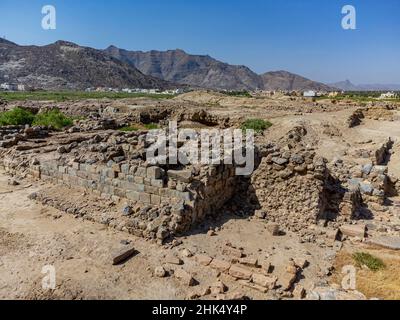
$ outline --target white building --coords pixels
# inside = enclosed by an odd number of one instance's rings
[[[396,96],[396,94],[392,92],[389,92],[381,94],[380,99],[388,99],[395,98]]]
[[[308,90],[310,91],[305,91],[303,94],[304,97],[316,97],[316,92],[312,90]]]
[[[0,89],[3,90],[8,91],[9,90],[9,86],[8,83],[4,83],[0,84]]]
[[[19,89],[18,90],[18,85],[14,84],[4,83],[0,85],[0,87],[2,90],[9,91],[18,91]]]

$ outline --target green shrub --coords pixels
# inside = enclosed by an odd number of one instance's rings
[[[242,91],[223,91],[222,93],[229,96],[238,97],[248,97],[248,98],[252,97],[250,93],[248,91],[244,90]]]
[[[260,133],[272,126],[272,123],[269,122],[261,119],[248,119],[242,124],[241,129],[244,130],[253,130],[258,133]]]
[[[119,131],[126,132],[131,132],[138,131],[138,128],[137,128],[133,126],[125,126],[127,127],[123,127],[119,129]]]
[[[34,116],[35,117],[33,113],[27,110],[18,107],[8,111],[0,113],[0,126],[15,125],[31,125],[34,120]]]
[[[134,98],[143,97],[153,99],[172,99],[177,95],[171,94],[160,94],[138,93],[126,93],[122,92],[118,93],[112,92],[82,92],[76,91],[72,92],[68,91],[61,92],[41,91],[36,92],[0,92],[0,99],[3,99],[7,101],[54,101],[58,102],[69,101],[76,101],[90,99],[101,99],[105,98],[114,100],[121,99]]]
[[[353,254],[353,258],[357,264],[358,267],[362,267],[363,265],[367,266],[370,270],[375,271],[377,271],[385,268],[385,264],[382,260],[367,253],[362,252],[358,252]]]
[[[154,130],[159,128],[159,127],[158,125],[154,123],[149,123],[151,124],[145,124],[144,127],[148,130]]]
[[[32,124],[35,126],[49,126],[59,130],[65,127],[70,126],[73,124],[73,120],[65,115],[59,110],[58,109],[55,109],[36,115],[34,120]]]

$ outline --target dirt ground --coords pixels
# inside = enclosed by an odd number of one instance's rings
[[[184,268],[192,273],[199,283],[198,287],[188,288],[172,277],[160,279],[153,276],[154,267],[165,265],[165,257],[173,252],[179,255],[179,251],[185,248],[194,253],[206,253],[211,256],[221,256],[226,241],[243,248],[248,257],[267,258],[274,265],[284,265],[291,258],[306,255],[311,265],[305,271],[304,285],[310,287],[321,267],[321,260],[332,258],[335,251],[322,249],[312,244],[307,245],[301,244],[293,234],[273,238],[266,230],[266,226],[255,219],[241,219],[237,217],[221,216],[220,220],[206,222],[202,229],[195,230],[181,239],[183,243],[174,249],[166,249],[158,245],[113,229],[109,229],[98,224],[76,219],[55,209],[39,205],[27,198],[31,193],[47,186],[36,182],[23,186],[12,187],[7,185],[7,176],[0,174],[0,299],[7,299],[183,299],[199,288],[211,285],[217,280],[218,273],[207,267],[200,266],[191,258],[184,258]],[[113,266],[111,262],[111,254],[126,240],[130,241],[139,253],[121,266]],[[47,265],[53,265],[56,269],[57,288],[53,291],[42,290],[42,268]],[[266,299],[266,296],[254,290],[250,290],[225,277],[224,282],[231,292],[239,292],[256,299]],[[207,236],[207,231],[210,224],[220,228],[215,237]],[[285,270],[274,270],[277,276]]]

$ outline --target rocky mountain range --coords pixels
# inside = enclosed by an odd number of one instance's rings
[[[181,50],[157,51],[144,52],[138,51],[129,51],[112,46],[106,49],[107,53],[116,58],[128,63],[142,71],[143,73],[166,80],[188,85],[206,88],[219,89],[246,90],[252,90],[258,88],[263,88],[262,79],[248,68],[244,66],[233,66],[216,60],[207,55],[190,55]]]
[[[231,65],[217,60],[207,55],[194,55],[188,54],[182,50],[156,51],[145,52],[139,51],[129,51],[111,46],[104,51],[82,46],[66,41],[60,41],[44,46],[21,46],[4,39],[0,39],[0,83],[7,82],[24,84],[30,87],[51,90],[65,89],[72,90],[82,90],[90,87],[135,88],[155,88],[164,89],[185,86],[221,90],[318,90],[333,90],[328,86],[285,71],[268,72],[260,76],[245,66]]]
[[[362,84],[358,85],[354,84],[349,80],[339,82],[330,84],[330,86],[346,91],[400,91],[400,85],[396,84]]]
[[[328,86],[285,71],[270,72],[260,75],[257,74],[245,66],[241,66],[231,65],[217,60],[207,55],[194,55],[188,54],[182,50],[156,51],[143,52],[141,51],[129,51],[112,46],[104,50],[113,57],[130,64],[145,74],[186,85],[215,89],[242,90],[253,90],[257,89],[268,90],[333,90]]]
[[[302,91],[304,90],[327,91],[335,90],[329,86],[322,83],[316,82],[295,74],[285,71],[277,71],[275,72],[268,72],[261,75],[263,82],[263,86],[264,90],[289,90],[287,91],[298,90]]]
[[[22,84],[35,88],[41,88],[49,90],[65,89],[74,90],[81,90],[90,87],[107,87],[120,88],[125,87],[160,88],[177,87],[161,79],[145,75],[131,65],[114,58],[100,50],[79,46],[73,43],[61,41],[45,46],[21,46],[0,38],[0,83],[7,82]]]

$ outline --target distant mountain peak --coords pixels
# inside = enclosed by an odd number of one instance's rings
[[[331,84],[331,86],[335,87],[344,91],[400,91],[400,84],[360,84],[358,85],[354,84],[349,80],[346,80],[342,81]]]
[[[104,50],[118,50],[119,48],[114,45],[111,45]]]
[[[107,49],[106,52],[112,56],[135,67],[145,74],[160,78],[169,81],[191,86],[214,89],[251,90],[262,87],[262,82],[260,77],[249,69],[241,66],[232,66],[214,59],[206,55],[195,55],[189,54],[181,49],[162,51],[155,50],[146,52],[141,51],[113,50]]]
[[[59,40],[55,42],[54,45],[61,46],[76,47],[80,47],[80,46],[72,42],[61,40]]]
[[[0,36],[0,44],[4,44],[16,46],[17,44],[8,40],[4,38],[1,38]]]
[[[274,71],[267,72],[261,75],[263,79],[264,83],[264,90],[276,90],[299,91],[309,90],[322,91],[332,91],[334,88],[322,83],[313,81],[299,75],[284,70]]]
[[[24,84],[30,87],[51,90],[65,89],[74,90],[82,90],[92,87],[123,88],[177,88],[176,84],[169,83],[164,80],[145,75],[131,65],[112,58],[103,51],[87,47],[83,47],[71,42],[61,40],[45,46],[32,46],[4,45],[0,46],[1,53],[0,58],[0,82],[7,75],[8,79],[13,82]],[[3,39],[0,44],[9,42]]]

